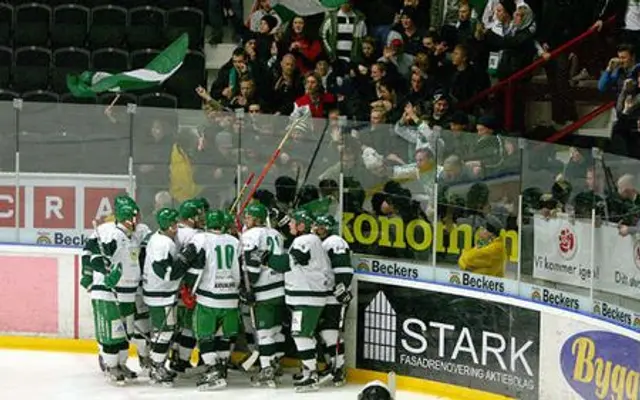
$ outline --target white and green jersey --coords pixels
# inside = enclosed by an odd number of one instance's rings
[[[174,240],[159,231],[151,235],[146,247],[142,281],[143,283],[143,298],[145,303],[149,306],[170,306],[175,304],[177,300],[176,297],[180,283],[185,271],[184,268],[177,258],[177,249]]]
[[[285,271],[285,301],[289,305],[325,306],[327,297],[332,293],[334,285],[334,277],[328,255],[324,250],[320,238],[314,234],[305,234],[295,238],[289,248],[288,257],[270,257],[270,268]]]
[[[242,240],[244,260],[244,264],[243,268],[246,268],[253,291],[256,297],[256,301],[264,301],[283,297],[285,296],[284,283],[284,274],[269,268],[261,263],[262,257],[264,253],[279,255],[283,254],[283,250],[284,238],[277,230],[266,227],[254,227],[245,231],[242,235]]]
[[[347,242],[341,237],[337,235],[331,235],[323,240],[322,245],[329,258],[334,275],[335,283],[337,285],[341,283],[348,289],[350,285],[353,277],[353,267],[351,263],[351,251]],[[327,299],[327,304],[339,304],[332,292]]]
[[[97,227],[98,234],[90,249],[91,253],[90,262],[93,272],[93,284],[91,292],[91,299],[112,301],[116,300],[111,290],[104,286],[104,278],[110,267],[119,263],[122,264],[122,276],[114,289],[118,296],[117,300],[121,303],[130,303],[135,302],[135,295],[140,282],[141,274],[138,259],[139,247],[126,232],[126,228],[118,224],[107,222]],[[101,243],[105,254],[101,254],[98,239]]]
[[[200,232],[193,237],[190,244],[197,255],[189,265],[189,274],[194,270],[200,270],[201,277],[196,278],[196,299],[197,303],[210,308],[233,309],[238,308],[238,290],[240,283],[240,268],[238,259],[241,250],[238,239],[228,234],[205,232]]]
[[[181,223],[179,223],[177,232],[175,240],[177,246],[177,250],[180,251],[187,245],[188,245],[193,237],[197,233],[201,232],[203,231],[188,226]]]

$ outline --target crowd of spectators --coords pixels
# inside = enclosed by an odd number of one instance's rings
[[[340,171],[344,173],[346,194],[343,203],[344,211],[382,216],[397,216],[407,222],[416,219],[444,223],[449,230],[453,224],[467,223],[484,231],[476,249],[480,253],[460,257],[460,267],[503,277],[505,270],[504,245],[500,238],[501,229],[517,229],[518,194],[524,194],[525,224],[535,211],[549,217],[562,213],[589,218],[591,206],[598,205],[599,215],[621,225],[621,235],[634,231],[637,192],[630,193],[637,183],[623,163],[612,167],[619,181],[601,173],[612,169],[592,157],[591,150],[533,145],[519,146],[518,136],[543,138],[555,132],[555,126],[504,131],[499,96],[472,109],[460,107],[464,102],[539,58],[549,59],[553,49],[591,27],[602,30],[605,20],[615,13],[609,3],[563,0],[531,1],[509,0],[469,1],[382,0],[352,1],[325,14],[284,20],[270,6],[269,0],[258,0],[245,24],[235,19],[235,31],[241,41],[208,90],[197,89],[206,102],[207,125],[201,129],[184,128],[179,141],[171,145],[158,138],[161,148],[171,148],[171,186],[167,192],[150,191],[158,204],[205,194],[221,204],[230,204],[235,194],[237,165],[244,177],[250,171],[258,173],[283,135],[290,116],[306,108],[316,120],[305,128],[296,130],[270,172],[261,200],[273,209],[276,222],[289,208],[323,200],[335,203]],[[589,49],[579,47],[545,64],[555,125],[563,125],[577,119],[575,104],[565,90],[580,80],[601,74]],[[622,115],[640,111],[634,44],[621,46],[599,81],[600,90],[618,85]],[[367,251],[391,257],[424,258],[405,249],[367,247]],[[514,97],[514,112],[523,118],[524,98]],[[309,178],[298,196],[294,193],[308,171]],[[238,13],[222,4],[225,18]],[[492,259],[493,267],[479,262],[478,257]],[[214,29],[210,42],[215,43],[221,39]],[[313,154],[317,143],[322,141],[317,156]],[[277,176],[275,194],[270,190]],[[616,129],[623,130],[623,117]],[[635,38],[623,28],[626,38]]]

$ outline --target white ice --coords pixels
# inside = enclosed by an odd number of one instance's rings
[[[237,371],[229,371],[229,386],[221,392],[198,392],[195,388],[195,379],[177,381],[173,388],[150,386],[147,378],[143,377],[136,382],[131,382],[122,387],[116,387],[105,381],[97,362],[97,355],[26,351],[1,350],[0,355],[0,398],[7,399],[34,400],[133,400],[142,399],[151,400],[200,399],[249,400],[327,400],[327,395],[333,400],[356,400],[362,385],[348,385],[342,388],[324,387],[314,393],[295,394],[289,382],[284,381],[281,388],[276,389],[254,388],[249,385],[248,377]],[[443,398],[405,392],[397,392],[396,400],[434,400]],[[130,359],[129,364],[131,369],[138,371],[137,359]]]

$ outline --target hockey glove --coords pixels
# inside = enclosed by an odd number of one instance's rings
[[[239,291],[239,298],[242,303],[247,305],[250,306],[254,305],[256,301],[256,297],[254,293],[250,290],[245,289],[247,288],[241,287]]]
[[[334,287],[334,295],[339,303],[343,304],[347,304],[352,300],[352,296],[351,292],[347,289],[343,283],[340,283]]]
[[[109,273],[107,273],[104,279],[104,284],[107,288],[112,289],[116,287],[122,275],[122,263],[118,263],[113,265]]]
[[[196,301],[195,295],[191,295],[191,291],[187,285],[181,287],[180,292],[180,296],[184,304],[187,309],[192,309],[195,307]]]
[[[93,277],[89,275],[83,275],[81,279],[80,280],[80,284],[84,289],[89,290],[89,289],[93,283]]]

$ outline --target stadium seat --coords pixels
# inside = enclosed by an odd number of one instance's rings
[[[77,97],[70,93],[65,93],[60,96],[60,102],[62,103],[73,104],[80,104],[95,105],[97,101],[98,100],[94,97]]]
[[[32,91],[29,91],[22,94],[22,99],[26,102],[49,103],[55,103],[59,102],[60,98],[58,94],[48,91],[44,90],[36,90]]]
[[[161,51],[154,49],[143,49],[141,50],[137,50],[132,52],[130,56],[130,64],[132,70],[143,68],[145,66],[157,56]],[[150,93],[159,91],[159,87],[155,87],[144,90],[137,90],[136,94],[140,95],[141,94]]]
[[[49,84],[49,76],[52,58],[51,50],[45,48],[33,46],[28,46],[17,49],[14,54],[14,59],[13,88],[18,91],[23,92],[48,88]]]
[[[183,7],[188,7],[192,5],[190,1],[188,0],[159,0],[156,2],[156,6],[160,7],[166,10]]]
[[[56,48],[73,46],[78,47],[84,47],[86,41],[89,25],[90,10],[88,8],[74,4],[69,4],[56,7],[53,11],[53,20],[51,34],[52,45]]]
[[[10,45],[12,40],[14,19],[14,9],[11,5],[2,3],[0,6],[0,43],[6,45]]]
[[[49,41],[49,35],[52,16],[51,8],[47,5],[35,3],[17,5],[14,12],[15,16],[14,43],[15,46],[47,46]]]
[[[13,58],[13,51],[10,47],[0,46],[0,88],[5,88],[9,87],[11,80],[11,75],[14,61]]]
[[[155,7],[148,6],[131,9],[129,12],[129,24],[127,30],[127,39],[130,49],[134,50],[146,48],[159,48],[163,46],[164,42],[163,36],[165,24],[165,13],[162,9]]]
[[[67,75],[71,73],[78,74],[90,69],[90,61],[91,59],[89,51],[79,48],[69,47],[60,49],[53,52],[52,86],[52,89],[56,92],[61,93],[65,93],[68,91],[66,81]]]
[[[89,38],[91,50],[106,47],[119,47],[124,44],[126,36],[126,31],[128,19],[128,14],[126,9],[122,7],[108,5],[93,8],[91,12],[91,24]]]
[[[178,103],[178,99],[174,96],[168,93],[164,93],[156,92],[142,95],[138,97],[138,102],[141,107],[168,108],[177,108]]]
[[[160,54],[160,51],[155,49],[148,48],[146,49],[142,49],[131,52],[130,57],[130,61],[131,69],[137,69],[141,68],[145,66],[159,54]]]
[[[92,54],[92,69],[96,71],[102,71],[112,73],[119,73],[130,69],[128,52],[121,49],[111,48],[95,50]]]
[[[120,96],[114,105],[125,106],[128,104],[137,104],[138,100],[137,96],[131,93],[121,93]],[[101,94],[97,97],[97,104],[110,105],[118,94],[108,92]]]
[[[189,47],[192,49],[198,49],[202,48],[204,29],[204,16],[203,12],[195,8],[183,7],[174,9],[167,12],[167,25],[165,31],[165,35],[167,44],[171,43],[186,31],[189,35]]]
[[[11,101],[16,98],[19,98],[20,96],[18,93],[7,89],[0,89],[0,101]]]
[[[206,80],[205,57],[203,53],[199,51],[189,51],[185,57],[183,64],[179,70],[170,78],[165,83],[166,90],[178,97],[180,108],[201,108],[201,100],[195,92],[196,87],[202,85],[206,85]]]

